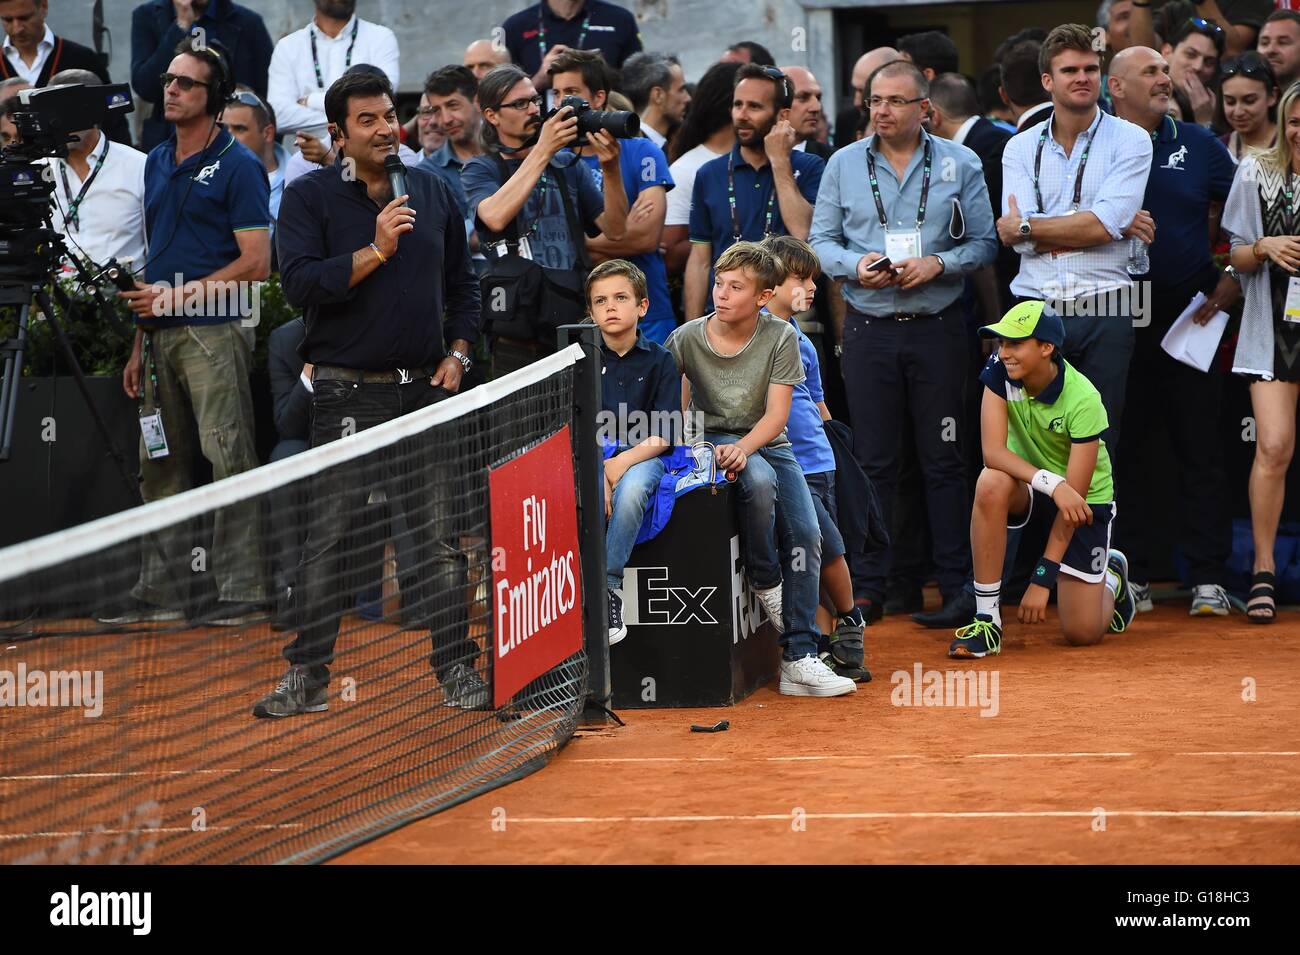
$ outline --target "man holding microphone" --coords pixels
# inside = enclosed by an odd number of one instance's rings
[[[399,134],[392,89],[385,77],[356,72],[339,78],[326,93],[325,108],[339,156],[333,165],[296,178],[284,191],[276,235],[285,298],[304,309],[306,332],[302,352],[312,393],[312,446],[320,445],[428,406],[456,392],[471,363],[470,350],[479,333],[480,303],[461,214],[445,181],[427,170],[405,168],[405,195],[394,195],[384,160],[395,155]],[[433,645],[431,661],[448,704],[476,708],[488,705],[487,688],[473,668],[479,647],[469,639],[464,603],[466,568],[456,545],[455,519],[448,496],[415,492],[409,481],[438,482],[445,465],[380,458],[362,470],[343,466],[323,471],[312,490],[314,513],[306,542],[297,599],[298,635],[283,651],[290,668],[277,687],[254,706],[254,716],[279,717],[323,710],[340,616],[346,609],[346,555],[356,550],[347,539],[350,518],[365,506],[371,486],[386,486],[389,507],[400,507],[413,539],[410,551],[419,573],[400,567],[404,626],[429,626]]]

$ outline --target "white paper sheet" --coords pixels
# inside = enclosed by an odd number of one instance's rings
[[[1208,371],[1216,353],[1229,317],[1226,312],[1218,311],[1202,326],[1192,321],[1192,316],[1206,300],[1204,293],[1198,292],[1170,328],[1162,340],[1162,348],[1175,359],[1203,372]]]

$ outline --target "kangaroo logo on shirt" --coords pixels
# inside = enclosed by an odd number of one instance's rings
[[[202,168],[194,178],[195,182],[203,183],[207,184],[218,170],[220,165],[220,159],[211,164]]]
[[[1179,170],[1183,172],[1184,168],[1183,164],[1187,156],[1188,149],[1185,144],[1177,150],[1169,155],[1165,164],[1159,168]]]
[[[1059,433],[1063,432],[1063,417],[1052,418],[1048,425],[1048,431],[1054,433]]]

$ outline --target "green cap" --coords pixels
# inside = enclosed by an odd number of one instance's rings
[[[1017,341],[1033,338],[1052,344],[1058,348],[1063,346],[1065,336],[1063,323],[1059,317],[1044,313],[1045,301],[1031,300],[1019,303],[1010,309],[997,323],[980,328],[981,336],[998,338],[1010,341]]]

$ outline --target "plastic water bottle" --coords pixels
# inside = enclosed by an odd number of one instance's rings
[[[1130,239],[1130,256],[1126,267],[1129,275],[1143,275],[1150,271],[1149,248],[1147,243],[1135,236]]]

